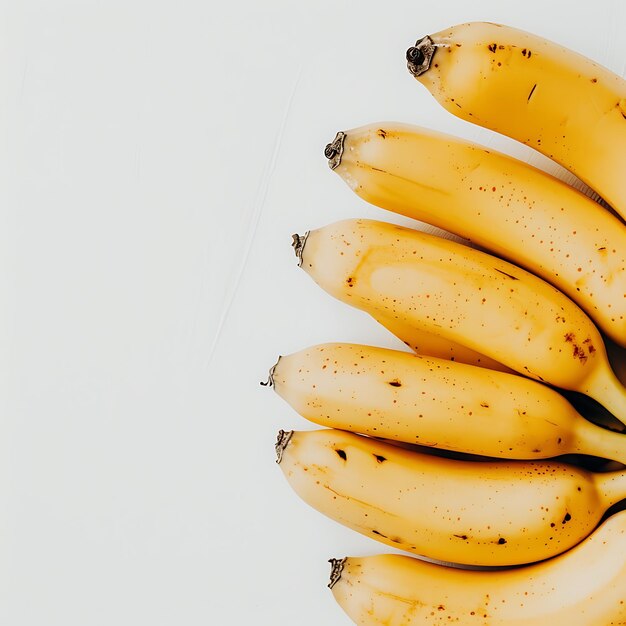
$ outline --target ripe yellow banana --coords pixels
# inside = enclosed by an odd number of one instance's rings
[[[626,80],[579,54],[530,33],[497,24],[476,22],[458,25],[421,39],[406,52],[409,70],[449,112],[463,119],[509,136],[536,149],[569,169],[596,191],[626,219],[626,187],[623,182],[623,174],[626,169]]]
[[[457,362],[469,364],[504,372],[511,372],[512,370],[499,362],[463,345],[437,335],[427,332],[412,325],[404,323],[399,319],[376,312],[372,312],[371,316],[380,324],[386,328],[412,350],[420,355],[431,356]]]
[[[345,220],[308,233],[297,251],[302,268],[325,290],[342,301],[369,312],[379,312],[469,347],[490,357],[521,373],[555,386],[581,392],[594,398],[626,424],[626,389],[617,379],[609,364],[601,336],[589,318],[570,300],[555,288],[534,275],[498,258],[452,241],[395,225],[368,220]]]
[[[626,346],[626,225],[587,196],[540,170],[503,154],[444,134],[414,126],[396,123],[380,123],[340,133],[327,150],[330,165],[358,195],[375,205],[434,225],[466,238],[544,278],[577,302],[607,334],[620,344]]]
[[[540,383],[521,376],[389,349],[342,343],[328,343],[311,347],[280,358],[272,370],[271,378],[275,391],[305,418],[321,425],[365,434],[371,436],[472,454],[511,459],[543,459],[565,454],[586,454],[626,463],[626,437],[587,422],[559,393]]]
[[[339,605],[356,624],[398,626],[459,624],[466,626],[623,626],[626,622],[626,510],[607,519],[592,535],[566,553],[541,563],[503,571],[469,571],[426,562],[407,556],[391,554],[330,560],[332,566],[330,588]]]
[[[607,509],[626,495],[626,471],[593,473],[555,461],[462,461],[416,452],[347,431],[324,429],[315,431],[280,432],[276,447],[280,466],[290,485],[305,502],[322,513],[352,529],[391,546],[441,561],[483,566],[524,564],[549,558],[570,548],[592,532]]]

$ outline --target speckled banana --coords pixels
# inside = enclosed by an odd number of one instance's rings
[[[626,463],[626,436],[608,431],[587,421],[559,393],[540,383],[521,376],[389,349],[345,343],[328,343],[310,347],[280,358],[272,370],[271,378],[275,391],[302,416],[318,424],[378,437],[472,454],[511,459],[542,459],[570,453],[591,455]]]
[[[536,149],[569,169],[596,191],[626,219],[626,187],[623,182],[623,173],[626,169],[626,80],[579,54],[532,34],[497,24],[476,22],[458,25],[421,39],[406,52],[409,70],[448,111],[461,118],[509,136]]]
[[[378,123],[340,133],[327,150],[330,165],[358,195],[375,205],[431,224],[466,238],[544,278],[565,293],[587,312],[601,329],[621,345],[626,345],[626,225],[591,199],[563,182],[534,167],[493,150],[424,128],[398,123]]]
[[[534,275],[510,263],[455,242],[407,228],[381,222],[359,219],[342,221],[307,233],[296,247],[301,267],[324,289],[337,298],[355,307],[397,318],[403,322],[467,346],[492,358],[525,375],[562,388],[581,392],[596,399],[621,421],[626,423],[626,389],[617,379],[609,364],[601,336],[589,318],[570,300],[555,288]]]
[[[330,588],[338,604],[356,624],[398,626],[460,624],[464,626],[619,626],[626,624],[626,510],[609,518],[589,537],[566,553],[541,563],[502,571],[469,571],[426,562],[407,556],[393,554],[332,559]]]
[[[626,471],[593,473],[556,461],[461,461],[413,451],[350,432],[332,429],[313,431],[281,432],[276,446],[279,465],[290,485],[303,500],[320,512],[354,530],[391,546],[441,561],[484,566],[530,563],[556,555],[570,548],[591,533],[608,507],[626,496]]]

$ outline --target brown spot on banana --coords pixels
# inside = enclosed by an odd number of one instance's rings
[[[588,355],[585,352],[584,348],[583,348],[576,344],[574,344],[573,349],[573,357],[584,363],[588,359]]]
[[[496,271],[504,275],[513,280],[518,280],[520,279],[504,271],[497,268],[494,268]]]

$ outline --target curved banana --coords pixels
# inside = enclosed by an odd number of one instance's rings
[[[330,560],[332,566],[330,588],[339,605],[356,624],[367,625],[407,626],[427,624],[440,625],[455,623],[465,626],[564,626],[623,626],[626,622],[626,510],[607,519],[592,535],[566,553],[538,564],[501,571],[469,571],[426,562],[407,556],[391,554]]]
[[[299,251],[301,267],[325,290],[342,301],[369,312],[379,312],[469,347],[490,357],[525,375],[562,388],[581,392],[594,398],[626,424],[626,388],[618,381],[609,364],[601,336],[589,318],[570,300],[548,283],[508,262],[452,241],[395,225],[368,220],[345,220],[308,233]]]
[[[280,433],[276,447],[280,467],[291,486],[305,502],[327,516],[360,533],[394,547],[438,560],[470,565],[495,566],[529,563],[551,557],[570,548],[592,532],[608,508],[626,495],[626,471],[594,473],[555,461],[462,461],[416,452],[346,431],[325,429],[316,431]]]
[[[476,22],[457,25],[421,39],[407,51],[408,69],[448,111],[463,119],[509,136],[536,149],[570,170],[597,192],[626,220],[626,189],[622,179],[626,166],[626,80],[587,58],[536,35],[498,24]]]
[[[431,224],[466,238],[544,278],[565,293],[587,312],[601,329],[621,345],[626,346],[626,225],[591,199],[563,182],[534,167],[493,150],[424,128],[398,123],[378,123],[340,133],[327,150],[330,165],[358,195],[375,205]]]
[[[399,319],[376,312],[371,312],[371,316],[412,350],[421,355],[430,356],[504,372],[512,372],[512,370],[499,362],[487,356],[449,339],[425,331],[410,324],[404,323]]]
[[[545,385],[521,376],[389,349],[342,343],[328,343],[314,346],[280,358],[272,370],[271,378],[275,391],[303,417],[320,425],[361,433],[371,436],[472,454],[511,459],[543,459],[566,454],[586,454],[626,463],[626,436],[612,432],[588,422],[558,393]]]

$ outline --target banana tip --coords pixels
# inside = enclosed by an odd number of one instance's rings
[[[260,381],[260,386],[273,387],[275,383],[274,380],[274,376],[276,368],[279,362],[282,357],[279,355],[277,360],[275,364],[270,368],[268,374],[268,378],[266,382]]]
[[[298,266],[300,267],[302,264],[302,256],[304,247],[310,231],[306,231],[304,235],[294,234],[292,236],[292,247],[294,248],[294,252],[298,260]]]
[[[328,588],[331,589],[337,583],[341,576],[347,557],[342,559],[336,559],[332,558],[328,560],[331,565],[330,580],[328,584]]]
[[[432,39],[427,35],[416,42],[415,46],[410,47],[406,53],[407,66],[411,74],[416,78],[427,71],[430,67],[434,55],[436,50],[436,47]]]
[[[340,164],[344,149],[344,144],[346,136],[345,132],[340,131],[336,135],[332,142],[328,143],[325,148],[324,153],[325,156],[328,160],[328,164],[331,170],[333,170]]]
[[[285,431],[281,429],[278,433],[277,440],[275,444],[276,456],[276,463],[280,465],[284,451],[292,437],[294,431]]]

